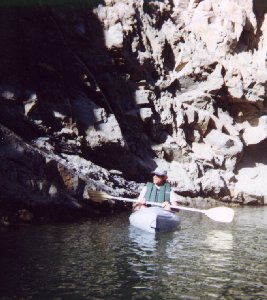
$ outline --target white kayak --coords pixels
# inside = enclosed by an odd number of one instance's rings
[[[146,208],[143,208],[131,214],[129,220],[131,225],[148,232],[154,233],[157,232],[162,232],[173,231],[179,227],[181,221],[180,217],[169,211],[165,210],[160,207],[150,207]]]

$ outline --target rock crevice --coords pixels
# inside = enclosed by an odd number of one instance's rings
[[[119,0],[106,2],[92,7],[21,7],[1,10],[2,22],[0,33],[4,46],[0,46],[1,62],[0,106],[1,140],[1,177],[2,199],[14,199],[28,203],[67,203],[79,208],[86,197],[86,188],[104,190],[114,194],[135,197],[141,182],[149,180],[151,170],[158,165],[165,167],[169,173],[169,178],[178,193],[184,196],[211,197],[225,201],[250,204],[264,204],[267,191],[259,189],[257,193],[249,187],[253,182],[244,177],[244,171],[259,186],[266,163],[264,155],[259,154],[266,140],[267,54],[267,6],[260,1],[230,0],[178,1],[135,1]],[[14,45],[18,41],[22,46],[20,53]]]

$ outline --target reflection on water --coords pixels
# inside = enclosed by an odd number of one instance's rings
[[[137,253],[141,254],[144,252],[148,251],[151,252],[155,251],[157,243],[156,236],[157,235],[149,233],[141,230],[132,226],[129,226],[129,236],[133,243],[133,249],[137,250]],[[142,252],[140,253],[139,253],[139,249]]]
[[[221,277],[219,273],[223,273],[227,269],[231,269],[233,265],[233,259],[234,255],[233,250],[233,237],[231,232],[225,232],[221,230],[212,230],[208,232],[203,244],[203,250],[204,254],[202,257],[202,263],[208,265],[211,273]],[[222,278],[223,282],[228,281],[227,276]],[[214,277],[212,274],[211,278],[212,282]]]
[[[0,252],[0,299],[140,299],[267,299],[267,281],[266,277],[267,257],[266,250],[267,208],[236,209],[236,217],[231,225],[214,222],[197,213],[181,212],[182,220],[181,230],[170,233],[155,235],[130,227],[127,213],[94,221],[90,220],[75,224],[40,226],[29,226],[17,228],[0,228],[1,243]]]
[[[233,236],[231,232],[225,232],[221,230],[211,230],[207,235],[205,241],[205,242],[210,249],[216,252],[223,253],[223,251],[229,251],[233,249]]]

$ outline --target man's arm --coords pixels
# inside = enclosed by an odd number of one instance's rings
[[[143,188],[140,193],[138,197],[138,201],[141,202],[145,202],[146,201],[144,197],[146,193],[147,187],[146,186],[144,187]]]
[[[138,199],[139,202],[133,203],[132,207],[133,209],[133,211],[140,210],[138,209],[146,207],[145,203],[146,201],[144,197],[146,193],[147,188],[146,186],[144,187],[143,188],[140,193]]]
[[[170,196],[170,203],[173,205],[178,205],[178,202],[179,198],[178,194],[177,194],[172,190],[171,189]]]

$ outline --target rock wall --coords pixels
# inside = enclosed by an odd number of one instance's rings
[[[263,153],[267,135],[266,101],[267,59],[267,6],[263,1],[228,0],[152,1],[110,0],[93,7],[80,6],[52,7],[47,5],[32,7],[1,8],[1,23],[0,36],[5,46],[1,46],[0,123],[24,144],[20,147],[39,153],[47,153],[52,163],[58,171],[68,169],[75,178],[74,193],[71,192],[66,181],[54,183],[52,178],[42,173],[47,165],[45,155],[36,154],[42,167],[34,177],[34,165],[27,168],[27,179],[21,181],[21,175],[13,176],[12,185],[21,188],[31,179],[35,188],[30,190],[35,202],[40,195],[39,180],[46,182],[45,201],[52,199],[59,189],[75,203],[81,203],[84,199],[84,188],[87,184],[93,189],[103,189],[118,195],[136,196],[138,184],[149,179],[149,172],[158,165],[168,168],[169,179],[180,195],[194,197],[211,197],[225,201],[252,204],[265,204],[267,191],[261,184],[267,160]],[[8,169],[21,169],[21,159],[16,162],[3,152],[1,179]],[[29,199],[21,194],[10,194],[9,179],[4,181],[2,198]],[[262,188],[252,189],[259,184]],[[83,188],[78,187],[81,181]]]

